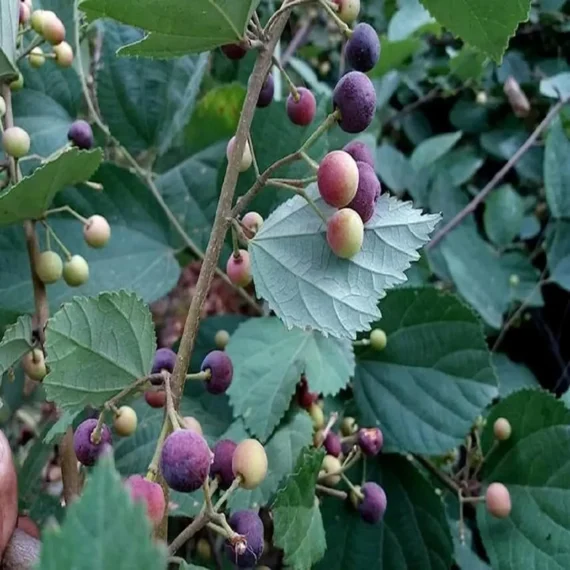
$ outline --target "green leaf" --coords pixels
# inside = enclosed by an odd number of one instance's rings
[[[64,435],[68,428],[73,425],[76,418],[82,413],[78,410],[72,412],[68,410],[64,410],[57,421],[53,424],[44,437],[43,443],[53,445],[60,437]]]
[[[485,161],[476,153],[472,147],[464,147],[452,150],[436,162],[434,169],[434,186],[441,182],[436,179],[440,176],[447,176],[445,183],[450,183],[455,189],[468,182],[483,165]]]
[[[540,90],[541,94],[547,97],[558,99],[570,96],[570,72],[564,72],[548,78],[541,80],[540,85]]]
[[[370,77],[378,78],[383,76],[392,70],[401,68],[421,47],[422,43],[420,39],[412,37],[398,41],[389,41],[386,36],[381,36],[382,54],[378,62],[374,68],[370,73]]]
[[[42,536],[42,543],[37,570],[61,570],[75,568],[87,568],[91,570],[153,570],[165,569],[167,565],[167,553],[165,547],[154,541],[151,536],[151,524],[144,512],[144,505],[138,503],[134,504],[115,470],[112,459],[106,457],[99,461],[87,483],[83,494],[68,507],[65,520],[61,528],[47,530]]]
[[[464,45],[458,53],[450,61],[449,65],[451,73],[453,74],[462,81],[479,80],[484,71],[487,58],[482,53],[468,45]]]
[[[525,388],[540,388],[540,385],[532,372],[525,366],[511,361],[505,354],[497,353],[492,353],[492,363],[496,370],[499,380],[499,393],[501,398],[505,398],[512,393]]]
[[[0,343],[0,379],[6,371],[16,363],[31,349],[32,335],[32,323],[31,319],[27,314],[18,318],[17,322],[6,329]]]
[[[326,548],[326,543],[322,519],[319,507],[319,503],[315,496],[315,486],[325,453],[321,450],[308,448],[304,450],[298,460],[295,472],[289,476],[280,489],[272,506],[274,528],[273,539],[275,545],[284,551],[284,563],[296,570],[304,570],[311,567],[324,556]]]
[[[306,374],[311,391],[333,396],[346,386],[354,371],[354,356],[351,342],[345,339],[327,338],[315,331],[304,331],[298,328],[289,330],[275,317],[251,319],[241,325],[232,336],[226,350],[234,365],[234,377],[228,392],[235,416],[242,417],[248,430],[262,441],[266,441],[289,407],[302,373]]]
[[[421,4],[418,0],[407,0],[401,7],[392,18],[388,27],[388,39],[391,41],[399,41],[404,40],[415,33],[432,24],[435,24],[435,20]]]
[[[551,224],[548,229],[547,250],[548,267],[550,272],[550,280],[569,292],[570,290],[570,222],[566,220],[558,219]]]
[[[46,362],[50,370],[43,383],[48,400],[53,401],[63,408],[73,412],[89,405],[97,407],[137,379],[149,374],[156,346],[152,317],[146,305],[134,294],[122,291],[114,293],[103,293],[97,297],[78,297],[63,306],[48,322],[46,330]]]
[[[519,235],[525,211],[525,204],[524,200],[515,190],[511,185],[503,185],[492,192],[485,202],[484,222],[486,232],[492,242],[498,246],[507,246]]]
[[[181,142],[184,129],[193,111],[208,60],[208,55],[188,56],[166,61],[155,61],[143,58],[129,59],[117,57],[116,52],[123,45],[140,41],[143,36],[142,31],[107,20],[100,26],[103,37],[101,60],[96,77],[97,99],[104,120],[113,134],[131,153],[152,152],[163,154],[176,142]]]
[[[20,6],[18,0],[4,0],[0,6],[0,81],[9,81],[16,78],[18,73],[16,66],[16,41],[19,23],[19,10]]]
[[[410,158],[411,165],[416,171],[420,171],[425,168],[430,166],[449,152],[459,141],[464,133],[460,131],[453,133],[438,135],[425,140],[416,147]]]
[[[302,197],[296,196],[275,210],[249,245],[253,273],[257,294],[268,301],[269,305],[288,327],[313,328],[336,337],[354,338],[357,332],[369,328],[369,323],[381,316],[376,304],[385,294],[385,290],[405,282],[406,278],[404,271],[419,258],[417,250],[427,242],[430,233],[441,218],[437,215],[423,215],[408,202],[401,202],[384,194],[378,201],[375,215],[365,226],[363,249],[350,260],[336,258],[326,241],[326,226]],[[319,197],[316,185],[312,185],[305,191],[327,217],[335,211]]]
[[[544,181],[547,201],[551,214],[556,218],[566,218],[570,217],[570,165],[566,159],[570,152],[570,141],[564,130],[561,120],[558,117],[553,123],[547,135],[544,162]]]
[[[508,419],[512,427],[512,435],[510,439],[497,445],[486,460],[483,474],[485,483],[501,482],[507,486],[511,495],[512,509],[510,516],[504,520],[490,517],[483,504],[478,507],[477,519],[484,544],[494,570],[508,570],[515,568],[557,570],[567,567],[570,556],[570,529],[568,523],[568,505],[570,501],[570,484],[568,455],[566,451],[570,445],[570,410],[548,393],[535,390],[526,390],[513,394],[492,409],[482,436],[483,452],[487,453],[493,444],[493,423],[499,416]]]
[[[144,56],[160,58],[170,58],[192,53],[207,51],[224,44],[233,43],[245,37],[247,23],[260,0],[194,0],[190,2],[181,2],[177,0],[168,0],[160,2],[153,0],[130,0],[118,3],[112,0],[84,0],[80,5],[89,20],[108,17],[142,29],[149,33],[145,38],[121,49],[120,54],[131,56]]]
[[[73,148],[68,148],[55,157],[44,163],[18,183],[12,186],[0,195],[0,226],[14,224],[29,219],[39,218],[49,207],[56,194],[68,186],[88,180],[98,168],[104,155],[100,149],[86,151]]]
[[[364,425],[379,425],[384,432],[386,450],[411,452],[433,455],[444,453],[461,442],[476,418],[497,394],[497,379],[491,365],[490,354],[477,316],[453,295],[441,293],[432,288],[417,289],[401,289],[390,292],[383,303],[384,317],[376,326],[384,330],[388,338],[387,348],[380,353],[368,348],[357,351],[357,368],[354,383],[354,393]]]
[[[507,46],[509,40],[514,34],[519,23],[528,19],[530,8],[530,0],[508,0],[498,3],[494,0],[422,0],[423,4],[440,23],[467,43],[484,52],[499,63]]]
[[[377,149],[376,164],[376,171],[383,183],[387,185],[393,192],[400,193],[404,191],[409,185],[410,173],[410,165],[406,156],[397,149],[388,143],[384,143]]]
[[[202,566],[199,566],[182,561],[179,566],[179,570],[209,570]]]

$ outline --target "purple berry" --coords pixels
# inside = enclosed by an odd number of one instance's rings
[[[232,463],[234,452],[237,447],[236,443],[227,439],[225,440],[220,440],[215,446],[213,450],[214,454],[214,460],[210,472],[210,477],[218,477],[220,488],[227,489],[231,484],[235,478],[233,472]]]
[[[326,437],[323,444],[327,454],[331,455],[335,457],[339,457],[342,452],[342,446],[340,437],[334,432],[329,432]]]
[[[85,466],[92,466],[108,445],[112,444],[112,437],[111,432],[107,425],[102,424],[99,444],[91,442],[91,436],[97,425],[98,420],[94,418],[83,421],[78,427],[74,434],[74,449],[78,460]]]
[[[226,542],[226,552],[230,561],[240,568],[250,568],[256,565],[263,552],[264,544],[264,530],[262,521],[256,512],[251,510],[243,510],[233,514],[228,521],[230,526],[235,532],[244,537],[245,539],[229,541]]]
[[[201,371],[210,370],[210,377],[206,384],[206,389],[213,394],[222,394],[227,390],[231,383],[233,376],[233,366],[230,357],[223,351],[216,350],[209,353],[202,362]]]
[[[221,45],[221,50],[228,59],[233,60],[239,60],[243,58],[247,53],[247,49],[243,45],[239,44],[227,44],[222,46]]]
[[[94,144],[94,136],[90,125],[86,121],[80,120],[76,120],[71,125],[68,132],[68,140],[72,142],[76,146],[81,149],[91,149]]]
[[[180,429],[169,435],[165,441],[160,458],[160,468],[167,485],[174,490],[182,492],[192,492],[201,487],[208,477],[213,455],[203,437],[195,431]]]
[[[301,126],[307,126],[314,120],[316,113],[316,100],[314,95],[308,88],[301,87],[297,89],[299,95],[299,99],[297,102],[292,94],[290,94],[287,100],[287,113],[290,120],[295,124]]]
[[[374,156],[369,146],[364,143],[360,141],[355,140],[346,145],[343,149],[345,152],[352,156],[353,159],[357,162],[363,162],[369,164],[373,169],[375,166],[375,161]]]
[[[374,68],[379,59],[381,46],[378,35],[374,29],[369,24],[363,23],[359,23],[354,29],[350,38],[347,43],[345,53],[348,63],[356,70],[362,72],[367,72]]]
[[[176,353],[169,348],[161,348],[156,351],[151,372],[153,374],[160,373],[163,369],[171,373],[173,372],[177,357]]]
[[[377,202],[381,192],[381,186],[373,168],[369,164],[362,162],[357,162],[357,166],[359,171],[359,179],[358,188],[355,196],[347,207],[357,212],[364,223],[368,222],[373,216]]]
[[[383,444],[383,436],[382,431],[378,428],[361,428],[358,433],[358,444],[365,455],[370,456],[374,456],[378,454],[382,448]]]
[[[275,87],[273,75],[269,74],[266,79],[263,85],[258,99],[257,106],[259,108],[264,108],[268,106],[272,103],[274,96]]]
[[[333,95],[334,106],[340,113],[339,125],[341,129],[348,133],[359,133],[365,130],[371,123],[374,117],[376,106],[376,93],[373,85],[370,79],[363,73],[357,71],[353,71],[348,73],[339,81],[334,90]]]
[[[375,524],[383,518],[387,505],[387,499],[384,490],[377,484],[373,482],[368,482],[361,486],[361,491],[364,497],[358,507],[358,510],[363,520],[368,523]]]

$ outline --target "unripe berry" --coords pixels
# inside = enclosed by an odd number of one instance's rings
[[[325,424],[325,419],[323,411],[321,407],[315,402],[311,404],[311,405],[308,411],[311,417],[313,424],[314,430],[322,429]]]
[[[87,282],[89,275],[89,267],[87,262],[81,255],[73,255],[69,260],[64,263],[63,272],[63,278],[68,285],[73,287],[80,286]]]
[[[369,146],[364,143],[360,141],[352,141],[346,145],[343,149],[346,152],[357,162],[363,162],[369,164],[373,168],[375,168],[375,159],[373,154]]]
[[[341,432],[343,436],[347,437],[354,434],[358,430],[358,426],[355,419],[352,417],[345,417],[341,423]]]
[[[329,220],[327,226],[327,241],[333,252],[340,258],[349,259],[355,256],[361,250],[364,237],[364,228],[362,220],[358,214],[353,210],[348,208],[344,208],[336,212]]]
[[[221,46],[221,50],[228,59],[233,60],[239,60],[243,58],[247,53],[247,49],[245,45],[235,43],[237,44],[228,44]]]
[[[164,390],[155,391],[153,390],[149,390],[144,393],[145,400],[150,407],[155,408],[161,408],[165,406],[166,400],[166,394]]]
[[[329,432],[326,437],[323,444],[327,454],[331,455],[335,457],[339,457],[342,452],[342,447],[340,438],[337,434],[333,432]]]
[[[299,97],[297,101],[292,93],[288,96],[286,107],[288,116],[292,123],[301,126],[308,126],[315,119],[317,105],[315,97],[309,89],[302,87],[297,89]]]
[[[41,34],[50,44],[55,45],[60,44],[65,38],[66,31],[62,21],[57,16],[53,11],[44,11],[42,18]]]
[[[9,86],[12,91],[18,91],[22,89],[24,85],[24,80],[23,75],[19,72],[18,77],[18,78],[11,82]]]
[[[348,205],[355,197],[359,183],[359,170],[357,164],[349,154],[343,151],[333,151],[326,155],[320,163],[317,174],[317,180],[319,192],[324,201],[331,206],[338,208],[342,208]]]
[[[23,129],[19,127],[10,127],[4,131],[2,139],[4,152],[8,155],[17,159],[24,157],[29,152],[31,143],[28,133]]]
[[[168,371],[169,373],[173,372],[176,362],[177,356],[175,352],[169,348],[159,348],[155,353],[151,370],[151,374],[155,374],[159,373],[164,370]],[[162,380],[159,384],[162,384]]]
[[[227,489],[232,483],[235,477],[234,478],[233,465],[232,467],[234,453],[237,447],[236,443],[228,439],[221,440],[213,447],[214,459],[210,472],[210,476],[213,478],[218,477],[220,489]]]
[[[228,344],[230,340],[230,334],[225,330],[220,330],[215,333],[214,342],[216,346],[219,350],[224,350]]]
[[[231,528],[238,534],[245,538],[236,541],[228,539],[225,546],[227,556],[231,562],[240,568],[252,568],[257,562],[263,553],[264,545],[264,530],[263,523],[257,513],[251,510],[245,510],[234,513],[230,518],[228,522]]]
[[[209,353],[204,359],[201,365],[201,371],[210,371],[210,377],[206,382],[206,389],[213,394],[221,394],[226,392],[230,385],[233,377],[233,365],[231,360],[227,353],[218,349]]]
[[[136,431],[138,420],[135,410],[129,406],[121,406],[118,411],[114,419],[114,429],[119,436],[126,437],[130,436]]]
[[[92,466],[107,446],[111,445],[112,439],[111,432],[106,424],[102,424],[101,429],[99,442],[92,441],[91,437],[98,423],[98,419],[92,418],[84,421],[78,426],[74,434],[74,449],[78,460],[85,466]]]
[[[148,480],[141,475],[132,475],[126,479],[125,484],[134,502],[140,502],[145,504],[148,517],[154,525],[160,524],[166,509],[166,503],[162,487],[157,483]]]
[[[199,434],[193,431],[185,429],[180,429],[166,437],[160,459],[160,466],[161,472],[168,486],[174,490],[181,492],[193,492],[202,486],[208,477],[213,456],[204,438]]]
[[[362,519],[369,524],[374,524],[378,522],[383,518],[387,505],[387,500],[386,495],[381,486],[373,482],[367,482],[360,488],[363,498],[357,507]]]
[[[257,487],[266,477],[268,466],[267,456],[264,448],[257,440],[251,439],[247,439],[238,444],[234,452],[232,460],[232,469],[234,477],[241,476],[241,487],[251,490]]]
[[[28,57],[30,65],[34,68],[39,68],[44,65],[45,61],[45,57],[43,51],[40,47],[34,47],[31,51]]]
[[[380,42],[377,32],[369,24],[363,23],[359,23],[354,29],[351,36],[346,45],[345,54],[348,62],[353,69],[362,72],[367,72],[373,69],[379,60],[380,52]]]
[[[373,85],[370,79],[363,73],[357,71],[353,71],[346,74],[338,83],[333,92],[333,100],[335,108],[340,112],[339,126],[347,133],[359,133],[365,130],[371,123],[374,117],[376,109],[376,93]]]
[[[512,287],[518,287],[520,284],[520,277],[516,274],[511,274],[509,278],[509,285]]]
[[[35,10],[31,15],[30,23],[32,28],[36,33],[41,34],[43,26],[44,19],[44,15],[45,11],[43,10]]]
[[[73,63],[74,55],[72,47],[67,42],[63,41],[58,45],[54,46],[53,50],[55,55],[55,60],[56,64],[60,67],[65,68],[71,67]]]
[[[373,329],[370,334],[369,341],[370,339],[370,345],[373,349],[377,351],[381,351],[385,349],[387,345],[387,336],[385,332],[381,329]]]
[[[84,227],[83,232],[85,241],[91,248],[102,248],[107,244],[111,236],[111,228],[105,217],[98,215],[94,215],[87,219],[87,222]]]
[[[383,446],[383,436],[382,431],[378,428],[361,428],[358,433],[358,443],[363,453],[367,456],[375,456],[380,452]]]
[[[357,166],[359,173],[359,180],[357,192],[353,199],[347,207],[357,212],[365,224],[373,217],[378,199],[380,197],[381,189],[380,181],[376,175],[374,170],[369,164],[362,162],[357,162]]]
[[[320,476],[323,476],[323,480],[325,484],[331,487],[335,486],[339,483],[341,479],[341,475],[337,474],[341,469],[342,466],[340,461],[338,458],[331,455],[326,455],[323,460]]]
[[[267,77],[261,89],[257,104],[257,108],[264,108],[268,106],[272,103],[274,97],[275,85],[273,75],[270,73]]]
[[[208,540],[204,539],[205,538],[200,538],[196,544],[196,552],[199,558],[204,561],[209,561],[212,557],[212,550]]]
[[[485,497],[487,509],[490,514],[497,518],[504,518],[508,517],[512,509],[511,496],[506,486],[500,483],[491,483],[487,489]]]
[[[488,101],[488,97],[485,91],[479,91],[476,96],[476,100],[477,104],[482,105],[486,105]]]
[[[333,0],[338,7],[338,11],[337,14],[341,20],[348,24],[353,23],[357,18],[359,14],[360,10],[360,0]]]
[[[183,428],[193,431],[203,436],[203,430],[201,425],[197,419],[191,416],[186,416],[182,418],[181,424]]]
[[[242,158],[239,167],[239,172],[244,172],[248,170],[251,166],[253,162],[253,158],[251,150],[248,142],[246,141]],[[236,138],[234,135],[230,140],[227,146],[226,155],[228,162],[230,161],[234,146],[235,144]]]
[[[83,120],[76,120],[71,125],[68,131],[67,136],[68,140],[77,147],[81,149],[87,150],[92,148],[94,144],[94,137],[90,124]]]
[[[42,349],[36,348],[25,354],[22,358],[22,366],[27,376],[33,380],[40,381],[46,376],[47,372],[44,355]]]
[[[512,432],[512,427],[509,421],[505,418],[498,418],[495,422],[493,428],[495,438],[500,441],[504,441],[508,440],[511,436]]]
[[[0,97],[0,118],[1,118],[5,115],[6,111],[6,104],[4,99],[1,95]]]
[[[226,272],[231,282],[238,286],[245,287],[249,285],[252,281],[251,264],[249,252],[247,250],[239,249],[239,257],[236,257],[233,253],[228,259],[226,267]]]
[[[263,217],[259,213],[255,212],[247,212],[243,217],[241,221],[244,227],[245,227],[253,233],[257,233],[261,227],[264,221]]]
[[[31,11],[29,6],[24,2],[20,2],[19,11],[19,23],[22,25],[26,24],[30,19],[31,15]]]
[[[45,284],[51,284],[56,282],[62,277],[63,267],[63,262],[60,256],[56,252],[50,251],[43,251],[38,257],[36,264],[36,273],[40,280]]]

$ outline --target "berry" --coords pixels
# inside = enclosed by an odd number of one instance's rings
[[[41,34],[44,20],[44,16],[45,10],[37,10],[32,13],[31,17],[30,22],[32,28],[36,33]]]
[[[387,345],[387,336],[385,332],[381,329],[373,329],[370,334],[369,341],[370,341],[370,345],[373,349],[377,351],[381,351],[385,349]]]
[[[239,168],[239,172],[244,172],[248,170],[251,166],[253,162],[253,158],[249,144],[250,143],[246,141],[243,154]],[[234,135],[230,140],[227,146],[226,153],[227,159],[229,163],[233,150],[235,143],[236,138]]]
[[[222,46],[221,45],[221,50],[228,59],[233,60],[239,60],[243,58],[247,53],[247,49],[244,45],[240,44],[227,44]]]
[[[244,538],[226,541],[226,553],[231,562],[241,568],[252,568],[261,556],[264,548],[264,531],[263,522],[255,511],[249,510],[243,510],[235,513],[231,516],[228,522],[230,526],[235,532]]]
[[[186,416],[182,418],[182,427],[189,430],[193,431],[203,436],[203,430],[201,425],[197,419],[191,416]]]
[[[333,432],[329,432],[326,437],[323,444],[327,454],[331,455],[335,457],[339,457],[342,451],[342,447],[340,438],[337,434]]]
[[[169,348],[159,348],[155,353],[151,373],[154,374],[160,373],[163,369],[170,373],[172,373],[174,369],[177,357],[176,353]]]
[[[330,455],[326,455],[323,460],[320,476],[322,476],[325,484],[331,487],[335,486],[339,483],[341,479],[341,475],[336,473],[340,470],[342,466],[340,461],[337,457]],[[335,475],[330,475],[332,473]]]
[[[23,129],[19,127],[10,127],[5,130],[2,138],[3,148],[6,154],[17,159],[24,157],[30,151],[30,138],[27,132]]]
[[[371,80],[363,73],[356,71],[352,71],[347,74],[339,81],[334,90],[333,95],[334,106],[340,113],[339,125],[341,129],[348,133],[359,133],[365,130],[371,123],[374,117],[376,106],[376,94]]]
[[[33,68],[39,68],[43,66],[45,62],[45,57],[43,51],[40,47],[36,47],[31,50],[29,57],[28,55],[30,64]]]
[[[383,446],[383,436],[382,431],[378,428],[363,428],[358,431],[358,443],[363,453],[367,456],[375,456],[380,452]]]
[[[50,11],[44,11],[42,17],[41,34],[50,44],[55,45],[60,44],[65,38],[66,31],[64,25],[54,12]]]
[[[245,287],[251,283],[252,279],[250,257],[248,251],[241,249],[239,251],[239,257],[236,257],[233,253],[228,259],[226,267],[226,272],[231,282],[238,286]]]
[[[212,550],[208,540],[204,539],[205,538],[200,538],[196,544],[196,552],[198,557],[202,560],[207,561],[212,558]]]
[[[92,466],[107,446],[111,445],[112,439],[111,432],[106,424],[102,424],[101,429],[99,442],[92,441],[91,437],[98,423],[98,419],[92,418],[84,421],[78,426],[74,434],[74,449],[78,460],[85,466]]]
[[[232,464],[233,456],[238,444],[228,439],[218,441],[213,450],[214,454],[214,460],[210,472],[210,477],[218,477],[220,488],[226,489],[230,486],[234,479]]]
[[[22,359],[22,366],[27,376],[33,380],[40,381],[46,376],[47,372],[43,350],[35,348],[24,355]]]
[[[348,205],[349,208],[357,212],[360,216],[363,222],[366,223],[373,217],[376,205],[381,192],[381,186],[373,168],[369,164],[362,162],[357,163],[359,174],[359,182],[357,191],[355,197]]]
[[[206,389],[213,394],[221,394],[226,392],[230,385],[233,377],[233,365],[229,356],[224,351],[216,350],[210,352],[204,359],[201,365],[201,371],[210,370],[210,378],[206,382]]]
[[[344,208],[336,212],[329,220],[327,226],[327,241],[333,252],[339,257],[347,259],[354,257],[360,251],[362,247],[364,236],[364,228],[362,220],[358,214],[353,210],[348,208]]]
[[[22,89],[24,85],[24,80],[23,75],[19,72],[18,77],[18,78],[11,82],[9,86],[12,91],[18,91]]]
[[[161,472],[168,486],[174,490],[182,492],[192,492],[201,487],[208,477],[213,455],[203,437],[196,432],[186,429],[179,429],[168,436],[164,443],[160,459],[160,466]]]
[[[55,61],[57,65],[63,68],[67,68],[71,66],[73,62],[74,56],[73,50],[71,45],[64,41],[54,47],[53,49],[55,56]]]
[[[308,410],[312,420],[314,429],[316,430],[324,428],[325,423],[325,419],[323,411],[321,407],[315,402],[311,404]]]
[[[378,35],[371,25],[364,23],[360,23],[354,29],[351,36],[346,45],[345,54],[348,62],[353,69],[362,72],[367,72],[374,68],[379,59],[380,53],[380,43]]]
[[[69,260],[64,263],[63,272],[63,278],[68,285],[73,287],[80,286],[87,282],[89,275],[89,267],[87,262],[81,255],[73,255]]]
[[[357,427],[356,420],[352,417],[345,417],[341,423],[341,432],[343,436],[347,437],[354,434],[358,429],[358,425]]]
[[[318,394],[310,392],[307,381],[303,376],[297,386],[296,396],[299,406],[308,411],[309,411],[312,405],[317,402],[318,398]]]
[[[164,493],[161,486],[157,483],[148,480],[141,475],[132,475],[126,479],[125,483],[134,502],[140,502],[146,504],[147,514],[152,523],[156,525],[162,521],[166,508],[166,503]]]
[[[134,409],[128,406],[121,406],[116,414],[114,421],[114,428],[118,436],[127,437],[133,434],[137,428],[138,420],[137,415]]]
[[[349,154],[343,151],[333,151],[326,155],[319,165],[317,176],[318,188],[321,196],[326,203],[337,208],[343,208],[353,200],[356,195],[359,184],[359,170],[357,164]]]
[[[383,518],[387,505],[387,499],[384,490],[377,484],[373,482],[368,482],[361,486],[360,490],[364,498],[359,503],[358,510],[362,519],[367,523],[374,524],[378,522]]]
[[[164,408],[166,401],[166,394],[164,390],[155,391],[149,390],[144,393],[145,400],[150,407],[155,408]]]
[[[111,228],[105,217],[98,215],[92,215],[87,221],[84,227],[83,233],[85,241],[91,248],[101,248],[105,246],[111,237]]]
[[[512,287],[518,287],[520,284],[520,277],[516,274],[511,274],[509,278],[509,285]]]
[[[476,96],[476,100],[477,104],[482,105],[486,105],[488,101],[488,97],[486,92],[484,91],[479,91]]]
[[[243,217],[241,221],[244,226],[254,234],[258,232],[262,225],[264,221],[263,217],[259,213],[255,212],[247,212]]]
[[[30,19],[31,15],[31,11],[29,6],[25,3],[21,1],[19,8],[19,23],[22,25],[26,24]]]
[[[257,104],[257,108],[264,108],[268,106],[272,103],[274,97],[275,87],[274,78],[272,74],[269,74],[266,79],[261,89]]]
[[[341,20],[348,24],[353,23],[357,18],[359,14],[360,10],[360,0],[333,0],[338,7],[338,11],[337,14]]]
[[[296,100],[293,94],[290,94],[287,100],[286,107],[288,116],[292,123],[301,126],[308,126],[314,120],[316,113],[316,100],[312,92],[306,88],[302,87],[297,89],[297,91],[300,99]]]
[[[230,340],[230,334],[225,330],[220,330],[215,333],[214,342],[216,346],[219,350],[224,350],[228,344]]]
[[[369,164],[373,169],[375,166],[375,161],[374,156],[368,145],[360,141],[352,141],[343,148],[344,151],[351,155],[356,162],[363,162]]]
[[[94,144],[94,137],[90,124],[83,120],[75,120],[70,127],[67,136],[69,141],[79,148],[87,150],[92,148]]]
[[[1,118],[5,115],[6,111],[6,104],[4,99],[1,95],[0,97],[0,118]]]
[[[504,518],[508,517],[512,509],[511,496],[506,486],[500,483],[491,483],[487,489],[485,497],[487,509],[490,514],[497,518]]]
[[[512,427],[510,423],[507,419],[501,417],[496,420],[493,427],[494,434],[496,439],[500,441],[504,441],[508,440],[511,436],[512,432]]]
[[[43,251],[38,257],[36,264],[36,273],[40,280],[45,284],[51,284],[56,282],[62,277],[63,267],[63,262],[60,256],[56,253],[52,251]]]
[[[238,444],[234,452],[232,460],[232,470],[235,477],[241,476],[241,487],[250,490],[256,488],[265,478],[267,473],[268,463],[267,456],[264,448],[257,440],[251,439],[247,439]]]

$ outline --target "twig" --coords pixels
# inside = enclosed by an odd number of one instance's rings
[[[320,484],[316,484],[316,490],[334,497],[338,498],[342,500],[346,500],[348,498],[348,494],[344,491],[333,489],[329,487]]]
[[[416,461],[422,465],[422,466],[454,492],[460,492],[460,489],[453,479],[444,473],[436,467],[428,460],[419,455],[414,454],[413,456]]]
[[[193,521],[190,525],[185,528],[172,542],[169,547],[169,554],[174,555],[179,549],[182,546],[193,536],[203,528],[209,521],[209,517],[204,509]]]

